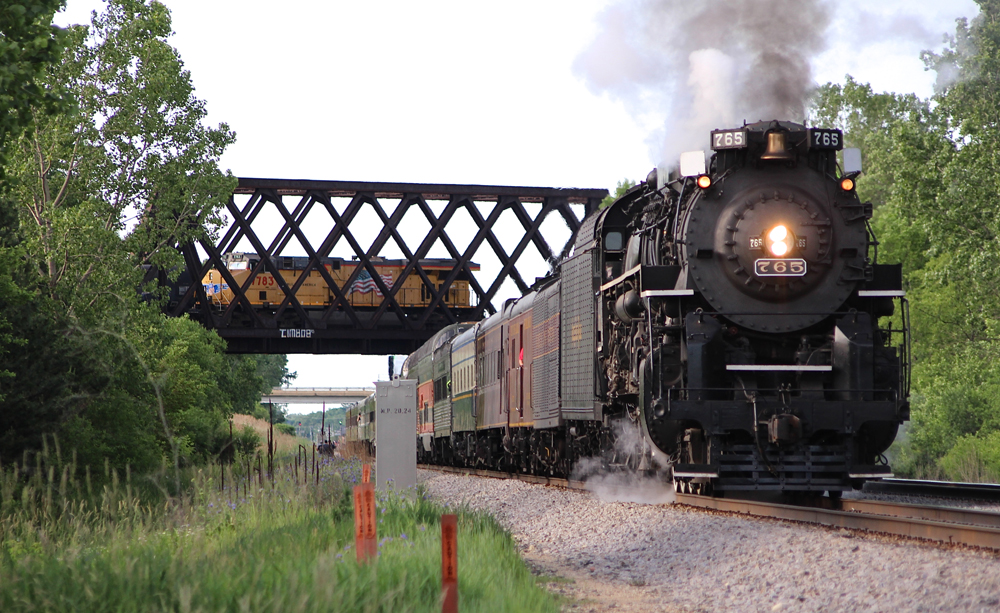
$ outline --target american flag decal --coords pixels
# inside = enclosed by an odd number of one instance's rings
[[[362,270],[360,274],[351,287],[351,292],[366,293],[373,292],[379,296],[383,296],[375,282],[367,270]],[[391,272],[379,275],[387,288],[391,288],[393,281]]]

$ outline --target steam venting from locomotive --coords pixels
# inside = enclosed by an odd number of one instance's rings
[[[601,19],[602,29],[589,47],[578,57],[575,67],[592,89],[622,99],[638,117],[666,114],[663,128],[658,127],[650,145],[657,160],[673,165],[682,151],[706,148],[705,135],[716,127],[778,117],[802,121],[813,84],[811,60],[824,50],[830,18],[829,4],[822,0],[707,0],[684,3],[676,0],[624,0],[608,8]]]

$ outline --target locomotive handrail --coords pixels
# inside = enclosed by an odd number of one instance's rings
[[[877,393],[883,394],[890,393],[898,398],[898,391],[888,388],[841,388],[826,388],[814,390],[801,390],[806,392],[833,393],[846,392]],[[666,390],[668,401],[671,396],[682,393],[697,392],[744,392],[744,388],[734,387],[705,387],[701,388],[670,388]],[[759,393],[764,392],[773,392],[776,394],[788,394],[787,390],[776,388],[756,388],[752,391]],[[888,400],[871,400],[866,402],[888,402]],[[758,401],[762,399],[758,396]]]
[[[642,298],[659,297],[672,297],[693,296],[695,292],[693,289],[675,289],[671,290],[648,290],[642,291],[640,295]]]
[[[775,372],[784,371],[811,372],[831,372],[833,367],[831,364],[821,365],[779,364],[726,364],[726,370],[731,371],[760,371],[764,372],[771,371]]]
[[[902,298],[906,296],[906,292],[902,290],[858,290],[858,297],[885,297]]]
[[[755,315],[778,316],[788,314],[787,313],[772,311],[713,311],[703,310],[702,315],[722,315],[726,316],[733,315]],[[844,316],[864,313],[865,311],[850,310],[848,311],[818,311],[814,312],[806,311],[794,311],[794,315],[821,315],[836,316],[840,315]]]
[[[604,291],[619,284],[628,278],[636,275],[640,271],[642,267],[641,265],[637,265],[607,283],[603,284],[600,288],[601,291]]]

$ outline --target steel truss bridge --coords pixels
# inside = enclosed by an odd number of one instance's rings
[[[406,354],[416,349],[442,327],[460,321],[476,321],[497,312],[496,293],[509,278],[523,294],[531,287],[514,266],[531,244],[550,266],[569,255],[583,216],[597,209],[608,190],[466,185],[385,183],[241,178],[226,208],[232,223],[218,240],[180,246],[187,266],[167,308],[171,316],[189,315],[227,340],[231,353]],[[334,294],[333,302],[320,308],[303,306],[295,295],[313,269],[321,275]],[[260,258],[243,284],[237,283],[224,263],[224,255],[234,251],[245,238]],[[375,269],[375,259],[392,240],[408,263],[391,287],[387,287]],[[456,263],[442,284],[432,282],[420,263],[438,241]],[[354,267],[347,281],[339,285],[321,263],[342,240],[348,244],[356,261],[343,262]],[[256,276],[269,272],[285,296],[279,305],[253,304],[248,292]],[[381,303],[367,307],[352,306],[346,298],[347,291],[366,271],[383,297]],[[283,278],[274,262],[296,243],[307,254],[308,264],[293,285]],[[420,276],[429,298],[426,306],[402,308],[396,297],[409,274]],[[213,305],[200,280],[212,269],[218,271],[235,294],[228,306]],[[367,250],[359,242],[351,228],[366,207],[375,213],[382,227]],[[494,232],[503,212],[511,211],[524,233],[509,254]],[[467,247],[460,251],[447,231],[457,212],[464,209],[477,229]],[[411,208],[431,226],[414,250],[400,236],[400,227]],[[317,245],[310,242],[303,229],[307,216],[316,208],[326,210],[333,226]],[[444,302],[453,283],[459,278],[468,280],[476,301],[473,307],[456,308]],[[542,223],[553,212],[561,217],[569,231],[568,240],[553,248],[542,234]],[[494,280],[484,279],[470,266],[488,247],[502,266]],[[273,232],[273,211],[280,217],[280,228],[268,244],[261,238]],[[439,215],[428,202],[444,202]],[[540,209],[532,216],[524,204]],[[347,202],[340,212],[334,205]],[[249,199],[237,206],[237,197]]]

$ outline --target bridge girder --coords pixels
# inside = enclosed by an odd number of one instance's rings
[[[203,260],[194,244],[181,246],[191,284],[174,294],[166,311],[173,316],[188,314],[226,339],[231,353],[404,354],[412,352],[442,327],[460,321],[477,321],[497,311],[496,294],[509,278],[523,294],[530,288],[515,265],[531,245],[551,265],[568,256],[581,222],[572,205],[582,206],[585,215],[597,209],[608,190],[466,185],[387,183],[241,178],[226,210],[233,221],[216,243],[203,240],[198,245],[208,257]],[[334,294],[332,303],[320,309],[304,307],[296,295],[312,269],[318,272]],[[238,284],[222,259],[246,238],[260,259],[242,284]],[[385,285],[372,261],[392,240],[408,263],[390,288]],[[272,259],[281,255],[295,239],[309,258],[304,271],[290,286]],[[438,240],[456,263],[441,285],[434,284],[420,263]],[[282,303],[264,308],[254,304],[247,293],[256,276],[269,272],[283,293]],[[343,239],[354,253],[354,269],[345,283],[337,283],[322,263]],[[379,305],[364,309],[352,306],[347,299],[348,290],[366,271],[383,298]],[[364,207],[370,207],[383,225],[368,249],[363,248],[350,228]],[[417,248],[411,250],[399,232],[399,225],[414,207],[431,226]],[[326,210],[334,224],[317,247],[309,241],[301,226],[316,206]],[[419,308],[400,306],[397,296],[406,277],[417,274],[426,288],[429,303]],[[233,291],[234,299],[222,308],[213,305],[200,281],[214,268]],[[509,254],[493,231],[502,214],[509,209],[525,233]],[[448,224],[462,208],[478,229],[464,250],[459,250],[447,231]],[[502,265],[500,273],[486,285],[471,265],[485,243]],[[554,251],[541,232],[543,221],[554,212],[562,218],[570,232],[566,242]],[[447,305],[444,298],[457,278],[467,279],[478,301],[475,306],[461,308]],[[253,224],[269,206],[277,211],[283,224],[268,246],[264,244]],[[540,203],[538,214],[532,216],[523,204]],[[435,214],[429,202],[444,201],[442,213]],[[335,199],[349,200],[341,213],[334,204]],[[237,205],[236,196],[248,196],[242,207]],[[290,211],[286,199],[296,201]],[[390,209],[383,204],[395,201]]]

